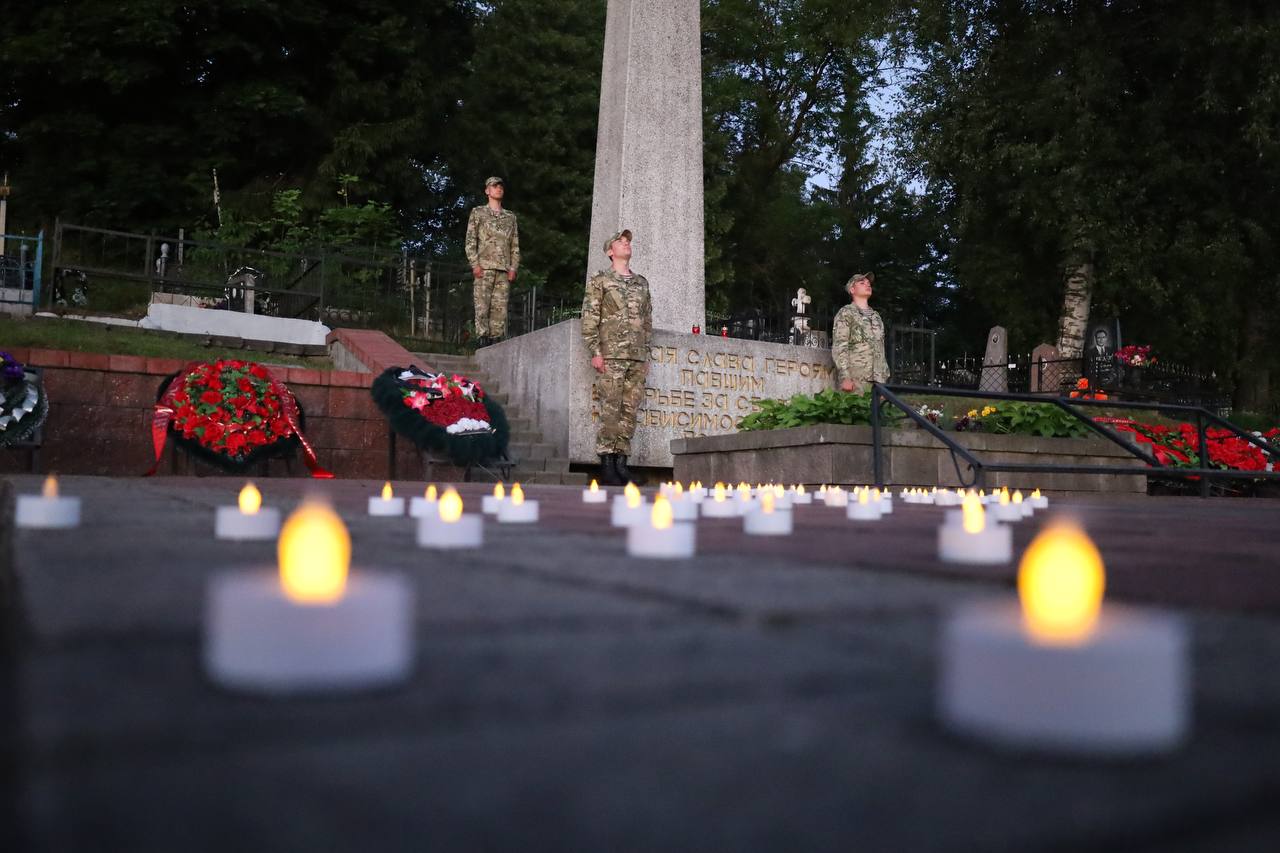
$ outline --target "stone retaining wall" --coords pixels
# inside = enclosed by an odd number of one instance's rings
[[[820,425],[677,440],[671,442],[675,481],[769,482],[859,485],[873,482],[872,438],[870,426]],[[985,464],[1140,465],[1139,460],[1102,438],[1064,439],[964,432],[951,434]],[[884,470],[887,483],[897,486],[960,486],[960,481],[949,451],[926,431],[915,429],[884,430]],[[1090,492],[1146,494],[1146,477],[1139,475],[988,473],[985,485],[1029,489],[1038,488],[1055,493]]]
[[[30,366],[41,368],[51,404],[40,457],[40,469],[59,473],[125,476],[142,474],[154,461],[150,430],[152,409],[161,379],[184,366],[181,360],[35,349],[12,348],[14,357]],[[387,469],[388,436],[386,421],[369,395],[372,373],[275,367],[272,372],[287,384],[304,408],[307,417],[306,436],[316,449],[320,464],[340,477],[382,479]],[[419,464],[407,441],[398,442],[397,470],[402,477],[421,477]],[[26,451],[0,452],[0,474],[29,471]],[[176,473],[191,473],[185,454],[179,453]],[[307,476],[300,455],[292,467],[294,476]],[[270,462],[272,475],[286,475],[283,461]],[[158,472],[165,475],[175,469],[167,458]],[[170,443],[168,457],[176,452]]]

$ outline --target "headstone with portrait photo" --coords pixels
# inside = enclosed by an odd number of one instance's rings
[[[1115,357],[1115,351],[1121,346],[1119,321],[1113,320],[1094,320],[1090,322],[1085,339],[1085,346],[1082,356],[1084,376],[1089,379],[1091,386],[1098,388],[1115,388],[1120,380],[1120,373]]]

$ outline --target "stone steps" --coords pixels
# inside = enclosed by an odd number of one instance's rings
[[[512,405],[508,396],[502,392],[499,383],[492,381],[472,356],[425,353],[412,353],[420,362],[434,370],[465,375],[480,383],[489,397],[503,407],[510,425],[509,454],[517,462],[511,474],[511,480],[525,483],[586,485],[589,479],[587,475],[570,471],[569,459],[556,457],[554,445],[546,442],[532,418],[524,416],[519,406]]]

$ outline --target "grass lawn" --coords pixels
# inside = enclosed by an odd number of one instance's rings
[[[53,349],[121,355],[130,355],[187,360],[206,360],[223,357],[247,359],[275,365],[300,366],[323,370],[333,370],[332,361],[326,357],[302,357],[280,353],[202,345],[201,340],[170,333],[123,326],[111,326],[82,321],[47,318],[16,318],[0,314],[0,349],[19,347]]]

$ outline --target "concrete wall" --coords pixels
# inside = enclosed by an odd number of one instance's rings
[[[762,398],[788,398],[796,393],[812,394],[834,386],[833,365],[827,350],[712,336],[655,331],[650,353],[645,399],[639,415],[630,459],[641,466],[671,467],[671,440],[735,432],[743,417],[755,410],[751,401]],[[580,321],[575,319],[478,350],[476,357],[486,372],[525,411],[531,413],[545,439],[574,462],[596,462],[595,437],[598,414],[593,403],[593,372],[581,338]]]
[[[820,425],[672,441],[674,476],[677,481],[769,482],[864,485],[874,481],[870,426]],[[1139,460],[1103,439],[1052,439],[976,433],[954,433],[956,440],[983,462],[1010,464],[1116,465],[1141,466]],[[885,481],[894,486],[960,486],[960,481],[949,451],[929,433],[916,429],[884,430]],[[1146,494],[1146,476],[1120,475],[990,473],[985,485],[1059,492],[1100,492]],[[962,470],[969,476],[968,468],[961,462]]]

